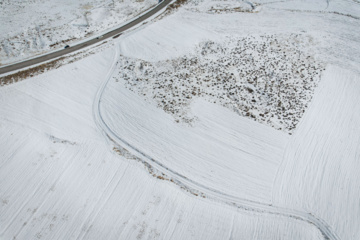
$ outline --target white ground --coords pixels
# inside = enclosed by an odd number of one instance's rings
[[[360,234],[359,224],[360,220],[359,193],[359,187],[360,177],[358,173],[360,166],[360,129],[359,125],[360,115],[360,80],[359,76],[350,71],[338,68],[334,66],[329,66],[323,77],[323,81],[317,90],[314,100],[298,128],[295,135],[290,140],[284,154],[284,161],[279,169],[278,178],[275,184],[274,203],[285,206],[297,206],[306,211],[312,211],[315,215],[320,216],[330,224],[336,227],[334,231],[343,232],[343,239],[357,239]],[[340,218],[343,224],[339,224]]]
[[[60,49],[69,44],[73,44],[82,39],[96,36],[105,31],[120,25],[156,4],[158,0],[143,0],[139,1],[127,0],[89,0],[83,1],[61,0],[34,0],[30,1],[12,0],[13,1],[1,0],[0,5],[0,64],[6,64],[39,54],[45,53],[50,50]]]
[[[275,239],[325,239],[319,231],[333,233],[337,239],[360,239],[360,178],[358,174],[360,154],[360,100],[359,44],[358,18],[360,6],[356,1],[299,1],[273,3],[259,0],[254,10],[242,2],[230,1],[198,2],[193,1],[173,14],[120,37],[105,51],[31,79],[0,88],[0,239]],[[218,63],[226,60],[221,52],[235,49],[254,37],[245,54],[236,55],[232,71],[238,78],[239,87],[251,87],[252,91],[239,91],[236,104],[244,105],[255,117],[245,114],[245,108],[236,108],[220,96],[232,95],[226,81],[218,84],[221,89],[205,87],[207,80],[226,79],[226,72],[216,71]],[[262,96],[267,93],[261,82],[274,81],[271,89],[278,91],[265,102],[284,101],[296,93],[304,104],[290,101],[283,113],[274,105],[267,106],[281,120],[275,127],[273,117],[266,121],[261,119]],[[256,84],[238,72],[243,62],[254,61],[245,70],[261,79]],[[304,64],[300,74],[292,80],[285,79],[287,71],[296,65],[299,58]],[[284,124],[291,105],[299,114],[290,119],[297,121],[294,129],[289,130]],[[274,45],[264,40],[264,35],[281,43],[279,53],[270,53]],[[259,71],[263,63],[255,56],[277,62],[276,66],[269,64],[264,72]],[[320,77],[316,82],[310,69],[321,65]],[[192,69],[181,61],[198,58],[199,62],[192,62]],[[293,91],[288,92],[281,86],[291,84]],[[217,48],[202,46],[212,41]],[[147,161],[154,167],[149,169],[141,161]],[[182,116],[190,117],[191,121],[181,121]],[[179,93],[174,90],[176,85],[182,89]],[[126,154],[118,144],[131,152]],[[181,114],[173,111],[180,106]],[[208,72],[202,72],[204,63]],[[165,176],[155,170],[164,170]],[[211,52],[202,55],[204,49]],[[195,86],[197,94],[191,94]],[[191,75],[198,68],[198,74]]]
[[[172,183],[155,178],[144,169],[143,165],[120,156],[113,152],[103,135],[98,131],[92,117],[92,103],[96,92],[106,75],[114,55],[111,50],[43,75],[37,78],[1,89],[1,166],[0,170],[1,182],[0,222],[2,239],[80,239],[218,239],[228,235],[238,239],[261,238],[270,237],[274,240],[284,236],[288,239],[304,237],[315,239],[321,239],[317,230],[304,222],[278,217],[275,222],[271,216],[240,212],[231,207],[188,194]]]

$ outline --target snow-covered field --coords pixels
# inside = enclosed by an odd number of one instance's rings
[[[259,1],[249,2],[192,0],[167,15],[120,36],[101,51],[81,60],[24,81],[0,87],[0,239],[288,239],[360,239],[360,177],[358,173],[360,156],[360,68],[359,27],[360,4],[356,1]]]
[[[0,3],[0,64],[9,64],[38,54],[42,54],[52,50],[64,48],[65,45],[75,43],[82,39],[96,36],[109,29],[116,27],[156,4],[158,0],[104,0],[88,0],[84,1],[62,0],[34,0],[30,1],[12,0],[11,1],[3,0]]]
[[[92,104],[97,91],[108,72],[115,54],[110,50],[29,80],[25,81],[1,89],[1,160],[0,177],[1,181],[0,226],[1,239],[198,239],[218,239],[227,236],[238,239],[267,238],[277,239],[284,236],[288,239],[305,237],[309,239],[322,239],[317,229],[305,223],[283,217],[277,217],[275,222],[270,215],[253,214],[190,194],[170,182],[155,178],[138,162],[118,155],[97,129],[92,117]]]

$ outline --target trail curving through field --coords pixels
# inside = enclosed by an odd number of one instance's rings
[[[104,135],[109,142],[111,141],[122,147],[135,156],[137,160],[141,162],[146,166],[166,175],[177,185],[186,190],[193,193],[198,193],[202,196],[221,203],[229,205],[241,210],[252,212],[268,214],[300,220],[315,226],[321,233],[324,239],[329,240],[339,240],[340,238],[333,232],[331,228],[326,222],[310,213],[306,213],[301,211],[271,205],[253,201],[237,197],[224,193],[220,190],[211,188],[190,179],[191,178],[178,173],[141,150],[130,144],[107,125],[101,113],[101,100],[105,90],[117,65],[120,52],[119,48],[117,45],[113,58],[112,64],[104,81],[98,90],[94,99],[93,106],[93,118],[98,128]]]

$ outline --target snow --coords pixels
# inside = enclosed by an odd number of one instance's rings
[[[162,107],[164,111],[175,116],[177,122],[186,122],[190,124],[195,121],[187,109],[193,98],[200,97],[214,103],[218,103],[231,109],[241,115],[269,125],[277,129],[291,133],[296,126],[311,98],[312,93],[320,80],[320,75],[325,66],[320,62],[316,61],[310,51],[302,50],[312,44],[311,38],[303,35],[290,35],[274,35],[233,38],[227,39],[223,42],[206,41],[199,45],[193,54],[179,57],[170,61],[149,62],[127,58],[122,61],[118,76],[113,76],[117,80],[125,80],[127,88],[144,96],[148,99],[155,99],[158,106]]]
[[[359,19],[360,17],[359,8],[359,4],[358,0],[345,1],[339,0],[325,0],[327,1],[319,0],[298,0],[296,1],[285,1],[281,3],[279,2],[272,3],[270,7],[274,9],[279,9],[291,11],[310,12],[316,12],[336,14],[340,15],[344,15],[352,18]]]
[[[209,201],[180,190],[171,183],[150,176],[142,164],[118,155],[110,147],[92,120],[92,103],[97,90],[107,74],[114,57],[112,49],[28,80],[1,88],[1,131],[0,194],[0,237],[6,239],[12,238],[21,239],[147,239],[217,239],[228,236],[238,239],[260,238],[291,239],[304,237],[308,239],[322,239],[317,229],[303,222],[277,216],[276,221],[269,215],[251,214],[220,203]]]
[[[139,29],[120,42],[121,49],[121,53],[126,56],[128,55],[134,57],[149,61],[157,61],[170,59],[188,52],[193,51],[193,46],[207,39],[209,35],[214,35],[211,31],[202,28],[194,24],[187,19],[182,18],[179,22],[179,15],[175,19],[171,15],[164,21],[160,21],[155,26],[151,25],[143,29]]]
[[[282,205],[293,206],[313,212],[335,227],[335,231],[341,234],[341,239],[356,239],[359,234],[360,209],[359,204],[360,189],[358,185],[360,178],[358,172],[360,155],[360,130],[359,126],[360,112],[359,102],[360,80],[359,76],[351,71],[338,68],[334,66],[329,66],[318,89],[313,102],[299,125],[294,137],[290,139],[284,155],[284,160],[280,168],[274,194],[274,201]]]
[[[143,101],[137,96],[118,84],[114,83],[109,85],[105,92],[101,104],[103,111],[104,120],[114,132],[135,147],[141,149],[155,159],[182,175],[191,176],[194,181],[214,189],[220,189],[227,194],[258,201],[269,202],[271,198],[271,189],[283,149],[286,145],[287,135],[260,124],[256,124],[245,118],[239,119],[238,115],[228,110],[201,100],[197,101],[192,108],[194,113],[198,117],[198,121],[194,127],[190,128],[177,124],[171,117],[161,110]]]
[[[1,21],[0,32],[0,64],[9,64],[36,55],[42,54],[62,48],[66,45],[71,45],[84,39],[92,37],[98,33],[111,29],[118,26],[153,6],[158,2],[154,0],[133,1],[129,0],[116,1],[110,0],[103,1],[97,0],[78,1],[66,0],[44,0],[22,1],[4,1],[0,2],[0,17]]]
[[[169,15],[153,19],[148,23],[113,40],[96,53],[85,58],[20,82],[0,87],[0,217],[0,239],[265,239],[359,239],[360,212],[359,197],[360,110],[358,105],[360,87],[358,14],[360,5],[355,1],[256,1],[249,3],[238,1],[204,1],[192,0]],[[98,5],[92,9],[87,22],[100,21],[106,14],[106,7]],[[86,23],[79,19],[71,23],[80,25]],[[274,114],[266,117],[265,110]]]

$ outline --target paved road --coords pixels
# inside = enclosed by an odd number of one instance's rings
[[[85,42],[72,46],[71,47],[54,52],[38,57],[33,58],[22,62],[7,66],[0,68],[0,74],[8,73],[9,72],[14,71],[37,64],[53,59],[57,58],[66,54],[68,54],[79,50],[104,40],[115,36],[142,22],[144,21],[162,9],[169,4],[172,0],[165,0],[159,4],[154,8],[148,12],[144,14],[127,24],[123,26],[104,34],[102,38],[97,39],[97,38],[89,40]]]

